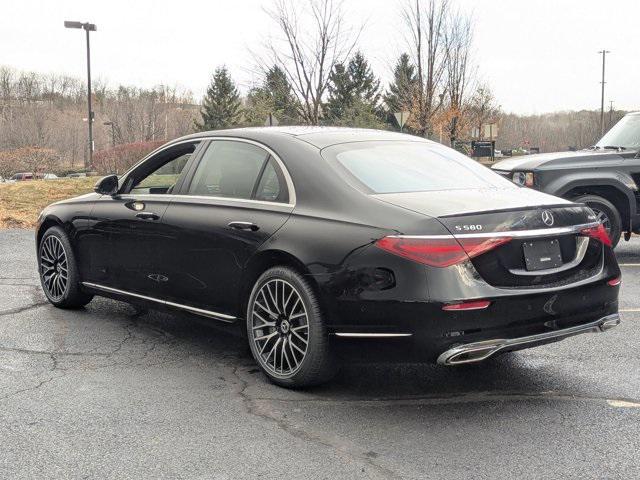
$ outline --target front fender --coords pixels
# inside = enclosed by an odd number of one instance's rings
[[[578,172],[572,173],[555,178],[546,185],[541,190],[547,193],[561,197],[565,197],[567,193],[576,188],[585,187],[605,186],[614,188],[622,194],[627,200],[631,216],[637,215],[635,192],[638,191],[638,187],[632,177],[625,173],[617,171],[615,172],[607,172],[599,171],[597,177],[593,175],[593,172],[585,173]]]

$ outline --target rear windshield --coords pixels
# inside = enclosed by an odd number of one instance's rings
[[[426,142],[381,141],[379,142],[357,142],[338,145],[326,148],[322,153],[327,160],[358,187],[368,193],[389,193],[462,189],[495,188],[518,188],[512,183],[475,161],[452,149],[436,143]]]

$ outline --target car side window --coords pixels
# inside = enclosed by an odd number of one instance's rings
[[[265,167],[260,180],[257,186],[255,196],[255,200],[288,203],[288,192],[285,179],[276,161],[271,157]]]
[[[137,194],[171,194],[190,157],[196,148],[197,143],[180,145],[165,152],[160,152],[157,157],[152,158],[147,161],[141,166],[139,171],[135,172],[132,184],[128,193]]]
[[[251,199],[258,178],[264,167],[269,154],[263,149],[253,144],[228,140],[217,140],[212,142],[203,155],[195,172],[188,193],[194,195],[225,197],[244,199]]]

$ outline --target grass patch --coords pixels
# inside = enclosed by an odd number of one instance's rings
[[[80,195],[93,191],[93,187],[98,178],[93,176],[84,178],[51,180],[37,180],[12,183],[0,183],[0,228],[31,228],[35,226],[39,212],[46,206],[54,202]]]

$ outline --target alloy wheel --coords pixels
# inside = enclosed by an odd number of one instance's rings
[[[50,297],[57,301],[63,297],[67,288],[68,282],[68,265],[67,256],[63,245],[59,238],[54,235],[48,235],[42,242],[40,248],[40,273],[43,285]]]
[[[301,296],[297,289],[287,281],[280,279],[273,279],[266,282],[259,290],[252,305],[250,314],[252,323],[251,339],[254,345],[256,356],[262,366],[275,376],[289,377],[298,371],[307,353],[309,338],[309,327],[307,311]]]
[[[606,231],[609,236],[611,233],[611,222],[607,214],[602,211],[591,207],[595,214],[598,222],[602,223],[602,224]]]

